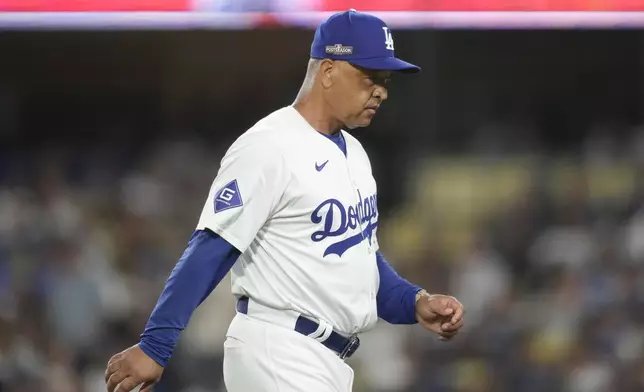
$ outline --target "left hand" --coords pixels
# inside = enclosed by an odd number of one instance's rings
[[[459,330],[463,325],[463,317],[464,313],[463,306],[457,299],[451,296],[436,294],[432,295],[422,294],[416,303],[416,319],[424,328],[439,335],[441,340],[448,340],[455,336]]]

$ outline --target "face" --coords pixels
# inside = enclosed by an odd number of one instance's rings
[[[331,107],[336,117],[349,129],[368,126],[371,122],[381,104],[387,99],[388,93],[387,87],[391,76],[391,71],[378,71],[363,69],[342,61],[324,60],[321,65],[322,79],[327,104]]]

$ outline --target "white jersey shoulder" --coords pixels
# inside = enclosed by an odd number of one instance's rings
[[[279,125],[280,112],[277,111],[261,120],[240,136],[236,140],[228,149],[221,161],[219,170],[210,190],[208,201],[203,209],[197,229],[208,228],[222,237],[242,252],[249,246],[258,231],[275,210],[288,182],[290,175],[279,140],[284,137],[285,131]]]

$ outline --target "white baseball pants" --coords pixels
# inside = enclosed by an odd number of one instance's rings
[[[354,376],[353,370],[335,353],[312,338],[281,325],[255,317],[251,315],[237,314],[230,325],[224,345],[224,380],[228,392],[351,392]]]

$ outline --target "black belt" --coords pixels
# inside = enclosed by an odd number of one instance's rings
[[[349,358],[354,354],[360,345],[360,341],[358,337],[354,335],[348,338],[346,338],[338,333],[333,331],[328,338],[320,343],[322,344],[331,350],[336,352],[341,359]],[[299,316],[296,322],[295,331],[306,336],[307,336],[317,331],[319,324],[316,322],[301,316]],[[238,300],[236,308],[238,312],[244,314],[248,314],[248,309],[249,297],[242,297]]]

